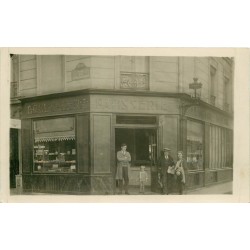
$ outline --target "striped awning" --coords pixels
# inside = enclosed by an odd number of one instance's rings
[[[37,143],[38,142],[45,142],[58,141],[62,141],[75,140],[75,136],[73,135],[63,136],[63,135],[61,136],[55,136],[45,137],[41,137],[35,138],[35,142]]]
[[[196,142],[202,143],[202,137],[192,136],[187,136],[187,140],[191,141]]]
[[[71,116],[66,118],[54,118],[52,119],[35,121],[34,126],[34,137],[35,142],[43,142],[62,141],[75,140],[75,127],[74,120]]]

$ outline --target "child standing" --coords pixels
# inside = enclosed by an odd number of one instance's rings
[[[145,191],[145,186],[144,188],[146,181],[147,183],[148,178],[147,173],[145,170],[145,166],[141,166],[141,169],[139,174],[140,188],[140,193],[143,193],[144,195]]]

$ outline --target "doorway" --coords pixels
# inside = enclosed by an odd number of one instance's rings
[[[11,128],[10,131],[10,174],[10,188],[16,188],[16,175],[20,174],[19,173],[19,148],[18,129],[15,129]]]
[[[151,187],[151,177],[152,167],[156,166],[157,156],[157,128],[115,128],[115,152],[121,151],[121,144],[126,142],[127,146],[127,150],[131,156],[131,164],[129,180],[129,186],[139,186],[139,172],[142,165],[144,166],[148,176],[148,180],[146,186]]]

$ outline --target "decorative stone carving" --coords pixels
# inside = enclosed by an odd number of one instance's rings
[[[149,89],[149,78],[148,74],[144,73],[136,73],[126,72],[122,72],[121,74],[121,78],[120,87],[123,89]]]
[[[88,67],[83,63],[79,63],[79,65],[78,63],[74,70],[72,70],[71,75],[72,81],[74,81],[82,79],[90,78],[90,68]]]

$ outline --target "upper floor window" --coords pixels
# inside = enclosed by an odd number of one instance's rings
[[[229,79],[226,77],[224,77],[224,109],[225,111],[229,111],[230,97],[230,90]]]
[[[213,105],[215,105],[216,101],[216,92],[215,94],[216,86],[216,68],[215,68],[212,66],[210,66],[210,103]]]
[[[149,89],[149,57],[141,56],[121,56],[120,65],[120,76],[121,80],[120,83],[120,87],[123,89],[138,89],[145,90]]]
[[[14,98],[18,96],[18,90],[19,74],[19,64],[18,55],[12,55],[11,58],[11,78],[10,85],[11,83],[10,90],[10,94],[11,98]]]

